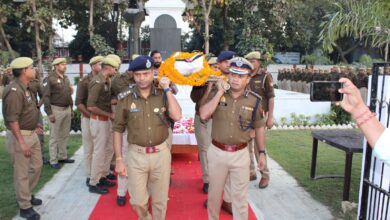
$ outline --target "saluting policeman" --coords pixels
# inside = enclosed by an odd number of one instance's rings
[[[60,168],[59,163],[74,163],[74,160],[67,158],[67,142],[69,135],[71,123],[71,119],[73,102],[71,97],[72,91],[71,85],[68,78],[65,74],[67,65],[67,62],[65,58],[57,58],[52,63],[54,70],[54,72],[48,75],[43,81],[43,95],[44,109],[49,118],[50,126],[49,151],[51,168],[58,169]]]
[[[20,211],[20,216],[24,218],[35,220],[40,219],[40,215],[31,206],[42,205],[42,200],[36,198],[31,194],[38,181],[40,176],[42,165],[42,159],[40,142],[36,132],[42,132],[42,125],[38,123],[39,113],[34,96],[28,87],[28,83],[35,78],[35,71],[32,65],[34,61],[30,58],[24,57],[20,57],[13,60],[11,63],[12,72],[15,78],[5,89],[3,95],[3,103],[2,110],[5,123],[7,128],[6,139],[6,143],[7,149],[11,156],[14,172],[14,185],[16,193],[16,198]]]
[[[217,81],[218,91],[210,96],[208,102],[200,107],[200,116],[202,120],[206,120],[213,116],[212,131],[212,143],[207,152],[210,184],[209,182],[208,203],[208,218],[212,220],[219,219],[222,193],[226,182],[230,180],[230,194],[232,202],[233,219],[248,219],[248,205],[247,198],[249,179],[249,170],[250,160],[248,152],[246,148],[251,138],[249,133],[251,128],[255,129],[255,137],[256,143],[260,143],[260,128],[263,122],[259,109],[261,100],[260,96],[246,89],[250,79],[250,74],[254,68],[251,63],[243,58],[238,57],[231,59],[229,71],[229,83],[231,87],[227,92],[223,91],[222,80]],[[260,156],[259,165],[260,167],[264,165],[264,158]]]
[[[265,134],[266,128],[271,129],[273,125],[274,99],[275,95],[273,86],[273,82],[272,75],[264,70],[261,65],[262,58],[260,52],[256,51],[250,53],[245,56],[253,66],[254,70],[249,84],[252,91],[260,95],[262,99],[261,103],[262,109],[264,112],[264,116],[265,123],[263,127],[259,128],[260,132],[260,141],[261,148],[266,148],[266,136]],[[260,172],[262,175],[261,179],[259,183],[259,188],[265,188],[268,186],[270,178],[270,173],[268,167],[267,168],[266,152],[264,151],[257,152],[254,147],[255,143],[254,140],[252,140],[249,147],[250,151],[254,152],[257,157],[263,157],[265,161],[264,167]],[[252,169],[254,170],[254,165],[251,164]],[[251,154],[251,160],[253,157]],[[256,173],[254,173],[254,174],[256,178]],[[252,135],[253,138],[253,132]]]
[[[102,61],[102,69],[100,73],[93,77],[93,78],[89,84],[88,91],[87,110],[91,112],[90,117],[90,128],[94,146],[91,165],[91,175],[89,183],[89,190],[91,193],[104,194],[108,193],[108,189],[104,187],[111,187],[116,184],[106,179],[106,176],[113,156],[112,151],[113,151],[112,126],[111,122],[114,118],[114,114],[111,107],[111,79],[116,73],[119,65],[113,58],[105,57]]]
[[[77,88],[75,104],[76,104],[77,108],[81,113],[81,122],[82,142],[84,153],[84,160],[85,170],[87,178],[86,181],[86,185],[89,186],[89,182],[91,174],[91,167],[93,151],[93,142],[90,127],[90,118],[91,112],[87,110],[88,91],[88,87],[93,77],[97,75],[101,71],[101,67],[102,61],[104,57],[102,56],[96,56],[90,59],[89,64],[91,68],[91,73],[79,80]]]
[[[181,109],[169,86],[170,82],[168,78],[164,77],[160,80],[159,88],[153,84],[153,61],[151,57],[147,56],[139,56],[130,65],[129,70],[133,72],[133,76],[136,84],[122,95],[118,102],[114,125],[114,143],[116,159],[116,170],[120,176],[129,175],[129,182],[130,202],[139,219],[155,219],[161,220],[165,219],[167,205],[171,163],[171,155],[168,145],[168,136],[170,125],[168,121],[168,117],[174,121],[178,121],[181,117]],[[127,129],[128,133],[127,140],[129,144],[129,150],[128,155],[122,155],[122,133]],[[148,208],[149,194],[152,198],[152,215],[149,213]],[[128,161],[127,168],[123,161],[123,157],[127,157]]]

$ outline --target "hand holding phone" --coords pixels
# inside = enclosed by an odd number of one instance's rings
[[[335,81],[314,81],[310,83],[310,100],[313,102],[338,102],[343,100],[343,94],[338,91],[343,87],[343,84],[339,82]]]

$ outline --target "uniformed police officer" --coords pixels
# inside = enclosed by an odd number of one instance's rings
[[[37,108],[39,109],[39,124],[43,125],[43,118],[40,108],[43,103],[43,90],[42,85],[40,79],[40,75],[37,69],[35,69],[36,74],[34,79],[30,81],[28,86],[32,93],[36,101]],[[39,137],[41,148],[42,159],[44,164],[46,164],[50,162],[44,158],[44,132],[37,132],[38,137]],[[38,99],[39,97],[39,101],[38,103]]]
[[[52,168],[59,169],[60,167],[59,163],[74,163],[74,160],[67,158],[67,140],[68,140],[71,123],[71,119],[73,102],[71,97],[72,91],[71,85],[68,78],[65,74],[67,65],[67,62],[65,58],[57,58],[52,63],[54,70],[54,72],[48,75],[43,81],[43,94],[44,109],[49,118],[50,131],[49,144],[50,163]]]
[[[133,86],[135,83],[133,76],[132,71],[128,70],[125,74],[121,74],[113,79],[112,86],[112,93],[116,100],[120,99],[122,97],[119,95],[129,89],[129,87]],[[123,176],[117,175],[117,186],[118,184],[117,193],[117,199],[116,201],[118,206],[124,206],[126,202],[125,198],[128,186],[128,178],[127,176]],[[122,151],[122,155],[127,155],[128,151],[127,132],[127,130],[125,130],[122,136],[122,144],[123,142]],[[127,163],[127,157],[123,157],[123,161],[126,165]],[[132,60],[133,60],[140,55],[133,55]]]
[[[91,165],[91,174],[89,184],[89,190],[91,193],[104,194],[108,193],[108,189],[104,187],[111,187],[116,184],[106,179],[106,177],[111,161],[113,148],[112,135],[112,126],[111,122],[114,118],[114,114],[111,107],[111,82],[110,78],[116,74],[119,65],[113,58],[105,57],[102,61],[102,69],[100,73],[93,77],[88,87],[87,111],[91,112],[90,117],[90,129],[93,141],[93,146],[94,146]]]
[[[28,87],[28,83],[35,78],[35,71],[32,65],[34,60],[26,57],[20,57],[13,60],[11,63],[12,72],[15,78],[5,89],[3,95],[3,103],[2,110],[5,123],[7,128],[6,139],[6,143],[7,149],[11,156],[14,172],[14,184],[17,202],[20,209],[20,216],[32,220],[40,219],[40,215],[31,206],[42,205],[42,200],[35,198],[31,193],[38,182],[42,166],[42,159],[40,143],[36,132],[42,132],[42,125],[38,123],[39,111],[36,105],[36,101]]]
[[[86,177],[87,175],[86,181],[86,185],[89,186],[89,182],[91,174],[91,166],[93,151],[93,142],[91,133],[90,128],[90,116],[91,112],[87,110],[88,91],[88,87],[93,77],[97,75],[101,71],[101,67],[102,61],[104,57],[102,56],[95,56],[90,59],[89,64],[91,68],[91,72],[86,76],[79,80],[76,93],[76,97],[75,104],[77,108],[81,113],[81,122],[82,142],[84,154],[84,162]]]
[[[2,79],[2,83],[4,87],[5,86],[9,84],[14,78],[14,76],[12,72],[12,68],[9,66],[5,69],[4,74]]]
[[[200,105],[204,103],[208,96],[211,91],[212,87],[215,84],[212,82],[210,82],[206,85],[202,86],[193,86],[190,97],[193,102],[196,103],[195,108],[194,124],[195,130],[195,135],[197,142],[200,161],[201,165],[202,173],[203,187],[202,189],[204,193],[208,193],[209,182],[207,160],[207,150],[211,142],[211,132],[212,118],[205,122],[201,122],[199,115],[199,109]],[[208,60],[208,64],[215,70],[218,70],[218,63],[216,57],[212,57]]]
[[[230,185],[233,214],[233,219],[248,219],[248,205],[247,198],[249,179],[249,170],[250,160],[248,152],[246,148],[251,138],[249,134],[251,128],[256,129],[256,143],[260,142],[259,137],[260,127],[263,122],[259,111],[261,98],[256,94],[245,90],[250,80],[249,74],[253,71],[253,66],[246,59],[237,57],[231,60],[229,72],[229,83],[231,87],[229,91],[225,92],[222,86],[222,80],[217,81],[218,91],[210,96],[208,102],[200,107],[200,116],[202,120],[206,120],[213,116],[212,135],[212,143],[207,152],[210,183],[208,195],[208,219],[219,219],[222,192],[228,178],[230,181]],[[259,159],[259,167],[263,166],[265,158],[262,153]]]
[[[152,211],[153,219],[157,219],[161,220],[165,219],[168,196],[171,160],[171,154],[168,148],[168,134],[169,124],[167,118],[168,117],[177,122],[181,117],[181,109],[169,86],[169,78],[163,77],[160,81],[160,86],[162,89],[156,87],[153,83],[153,61],[151,57],[147,56],[140,56],[133,61],[130,65],[129,70],[133,71],[133,75],[136,85],[124,93],[123,99],[119,100],[114,125],[114,141],[116,160],[116,171],[121,175],[129,175],[129,182],[130,202],[139,219],[152,219],[151,215],[148,211],[149,194],[152,198]],[[127,127],[128,135],[129,150],[128,155],[122,155],[122,134]],[[127,169],[123,162],[124,156],[128,156],[128,162]]]
[[[261,54],[255,51],[246,55],[245,58],[249,60],[254,67],[254,70],[250,82],[250,86],[251,90],[258,94],[263,98],[261,102],[264,113],[265,126],[260,128],[260,148],[265,149],[266,143],[266,137],[265,133],[266,129],[271,129],[273,126],[273,122],[274,102],[275,94],[274,92],[272,75],[264,70],[262,70],[261,61]],[[259,188],[265,188],[268,186],[270,178],[270,172],[267,166],[267,163],[265,159],[265,163],[263,169],[259,172],[263,175],[259,183]],[[255,144],[254,140],[252,140],[250,145],[250,149],[253,149]],[[265,152],[261,152],[264,154],[264,158],[266,158]],[[250,158],[253,158],[252,154]]]

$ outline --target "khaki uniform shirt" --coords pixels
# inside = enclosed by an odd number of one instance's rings
[[[129,76],[130,75],[126,73],[116,76],[112,81],[112,86],[111,91],[112,89],[112,95],[115,97],[117,97],[119,93],[120,93],[128,89],[130,84],[134,84],[135,82],[133,78]]]
[[[252,115],[255,108],[256,102],[258,98],[249,93],[250,94],[245,94],[235,99],[231,96],[231,92],[229,91],[222,96],[216,109],[212,116],[213,117],[212,130],[211,136],[214,140],[223,144],[230,145],[235,145],[243,143],[247,143],[251,140],[250,133],[249,135],[251,129],[246,129],[251,123],[252,119]],[[258,128],[263,126],[263,122],[259,105],[257,110],[255,113],[255,119],[252,125],[253,128]],[[211,92],[213,93],[209,95],[208,100],[212,99],[216,92]],[[242,128],[247,130],[244,131]]]
[[[5,89],[2,97],[3,101],[2,110],[5,123],[6,127],[10,130],[9,122],[19,122],[20,130],[35,130],[37,126],[38,122],[39,115],[39,111],[36,105],[36,101],[29,88],[28,88],[17,79],[11,82]]]
[[[198,112],[200,107],[199,104],[199,102],[205,93],[207,89],[207,88],[206,84],[205,86],[194,86],[192,89],[190,96],[191,100],[195,103],[196,103],[195,108],[196,112]]]
[[[88,95],[87,106],[90,107],[97,107],[102,110],[110,113],[112,112],[111,105],[111,84],[110,79],[105,79],[105,78],[102,73],[97,74],[99,75],[94,76],[89,84],[88,91]]]
[[[88,88],[89,84],[94,76],[92,73],[91,73],[79,80],[77,88],[76,97],[75,103],[76,105],[83,104],[86,106],[87,106],[88,94]]]
[[[167,121],[168,113],[168,105],[165,94],[162,90],[152,86],[151,93],[147,98],[142,98],[136,85],[132,90],[132,94],[130,94],[126,97],[118,101],[114,123],[113,130],[122,133],[123,133],[127,127],[128,133],[127,139],[130,144],[135,144],[141,146],[155,146],[160,144],[167,139],[169,126]]]
[[[272,75],[268,73],[260,73],[262,74],[257,74],[251,78],[249,85],[251,90],[256,93],[260,95],[262,98],[261,106],[264,111],[267,112],[269,111],[269,99],[274,98],[275,96],[275,92],[274,92]]]
[[[65,74],[62,78],[57,73],[53,73],[49,75],[43,80],[43,95],[44,109],[47,114],[47,115],[51,115],[52,113],[51,105],[53,105],[61,107],[67,107],[72,105],[73,103],[71,95],[72,91],[71,90],[71,86],[68,78]]]
[[[43,90],[41,85],[39,79],[34,79],[29,82],[28,86],[34,97],[36,101],[37,106],[39,106],[38,99],[39,96],[39,99],[42,99],[43,95]]]

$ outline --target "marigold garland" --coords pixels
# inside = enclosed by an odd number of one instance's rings
[[[172,82],[181,85],[200,86],[204,84],[210,76],[214,75],[215,76],[219,76],[222,74],[221,71],[216,71],[212,70],[206,60],[206,58],[203,54],[203,68],[199,71],[191,74],[187,76],[185,76],[176,69],[175,70],[174,65],[177,59],[188,59],[192,57],[203,53],[194,53],[178,52],[173,55],[164,61],[164,62],[160,67],[158,76],[159,80],[164,75],[168,77]]]

